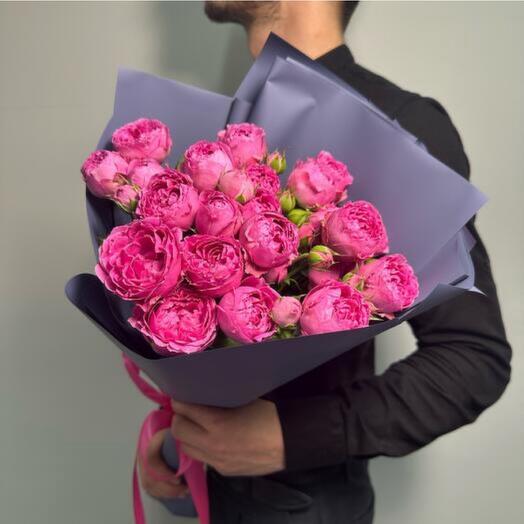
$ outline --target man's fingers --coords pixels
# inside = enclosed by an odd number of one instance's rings
[[[157,498],[162,498],[166,499],[182,497],[188,494],[188,487],[184,485],[175,486],[166,482],[153,480],[146,476],[142,481],[142,485],[145,491],[151,496]]]
[[[223,413],[225,409],[220,408],[180,402],[172,399],[171,403],[174,412],[180,414],[196,423],[204,428],[207,428],[213,425],[220,417]]]
[[[181,444],[181,448],[184,453],[190,457],[203,463],[209,463],[209,460],[207,454],[199,448],[190,445],[186,443]]]
[[[188,443],[195,447],[201,448],[205,446],[205,440],[207,436],[206,432],[202,427],[183,415],[181,414],[175,414],[172,420],[171,429],[172,436],[181,443]]]

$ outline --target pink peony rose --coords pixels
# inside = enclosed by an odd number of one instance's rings
[[[280,213],[281,211],[280,203],[275,194],[265,191],[259,190],[251,200],[242,206],[242,216],[244,221],[246,221],[253,216],[266,211],[270,211]]]
[[[209,346],[215,338],[217,325],[216,318],[216,304],[214,299],[200,295],[181,284],[158,301],[147,304],[139,304],[135,306],[132,316],[129,320],[130,324],[137,329],[149,339],[158,353],[165,355],[180,353],[188,354],[198,352]]]
[[[128,163],[119,154],[111,151],[100,150],[90,154],[81,167],[81,172],[85,182],[90,192],[94,195],[101,198],[113,198],[118,188],[122,185],[127,184],[127,180],[125,176],[128,170]]]
[[[235,289],[224,295],[218,304],[218,323],[222,331],[230,338],[241,343],[259,342],[272,336],[277,331],[277,325],[271,317],[271,312],[275,303],[279,297],[278,293],[269,286],[261,279],[253,277],[248,277]]]
[[[182,265],[185,278],[194,289],[207,296],[218,297],[239,286],[244,273],[244,265],[242,249],[238,241],[233,238],[197,234],[186,237],[182,245]]]
[[[172,226],[180,228],[185,231],[192,226],[199,204],[199,195],[188,176],[176,170],[169,168],[165,168],[163,173],[155,175],[151,178],[147,186],[143,191],[137,209],[137,216],[142,217],[152,216],[161,218]]]
[[[201,191],[215,189],[222,174],[233,169],[233,163],[230,154],[229,148],[223,143],[206,141],[202,140],[193,144],[185,151],[183,163],[181,167],[182,171],[190,175],[196,188]]]
[[[406,257],[400,254],[385,255],[378,259],[373,259],[359,266],[355,275],[348,282],[361,291],[365,298],[373,304],[380,313],[388,314],[400,311],[412,305],[419,293],[419,287],[417,278]]]
[[[296,298],[291,296],[281,296],[275,303],[271,311],[271,315],[275,323],[284,328],[293,326],[297,324],[301,316],[302,308],[300,301]]]
[[[301,334],[308,335],[355,329],[368,326],[371,314],[371,309],[361,293],[348,284],[342,282],[328,281],[313,288],[305,297],[302,306],[302,314],[300,320]]]
[[[245,203],[252,199],[255,194],[255,186],[252,180],[247,175],[245,171],[238,169],[237,169],[223,173],[221,176],[218,183],[218,189],[227,195],[241,203]]]
[[[280,190],[280,180],[274,169],[264,164],[259,164],[256,163],[248,165],[245,169],[246,173],[255,185],[255,191],[262,190],[276,195]]]
[[[274,212],[265,211],[253,216],[242,225],[239,232],[239,240],[247,254],[246,267],[246,272],[254,275],[260,276],[272,269],[288,266],[298,254],[298,227],[282,215]]]
[[[352,182],[352,178],[344,164],[334,159],[331,154],[322,150],[316,157],[297,162],[288,179],[287,186],[295,196],[301,207],[312,209],[335,204],[346,197],[346,187]]]
[[[129,160],[140,158],[150,158],[162,162],[169,155],[172,144],[169,128],[159,120],[143,118],[140,118],[121,127],[115,131],[112,136],[112,143],[116,150],[125,158]]]
[[[322,242],[346,259],[356,260],[369,258],[388,251],[388,239],[386,230],[378,210],[370,203],[366,201],[356,201],[347,203],[342,207],[329,214],[322,229]]]
[[[265,136],[265,132],[262,128],[250,123],[239,123],[227,125],[226,129],[219,132],[217,136],[219,141],[225,144],[229,147],[234,162],[237,167],[241,167],[247,164],[255,162],[261,162],[267,154],[267,146]]]
[[[130,161],[127,176],[129,181],[137,186],[141,189],[144,189],[153,175],[159,174],[164,171],[164,167],[156,160],[149,158],[141,158]]]
[[[200,204],[195,216],[195,226],[198,233],[219,236],[235,236],[241,226],[242,220],[241,207],[236,201],[219,191],[204,191],[199,195]]]
[[[181,231],[170,227],[158,218],[148,218],[140,220],[135,220],[126,225],[114,227],[99,249],[99,262],[94,270],[108,290],[126,300],[146,300],[160,296],[168,292],[177,285],[180,279],[181,265],[181,259],[179,251],[179,242],[181,238]]]

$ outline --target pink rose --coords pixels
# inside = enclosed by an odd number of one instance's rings
[[[160,296],[168,292],[177,285],[180,279],[181,265],[181,259],[179,251],[179,241],[181,237],[181,231],[170,227],[157,218],[148,218],[140,220],[135,220],[125,225],[115,227],[99,248],[99,262],[94,270],[108,290],[126,300],[146,300]]]
[[[209,346],[215,338],[217,325],[216,318],[216,304],[214,299],[201,295],[181,285],[159,300],[148,304],[139,304],[134,308],[132,316],[129,320],[130,324],[137,329],[151,341],[156,351],[163,355],[169,355],[175,353],[184,353],[188,354],[198,352]]]
[[[172,226],[180,228],[185,231],[192,226],[199,204],[199,196],[190,179],[187,175],[170,168],[165,168],[163,173],[155,175],[151,178],[147,186],[143,191],[137,209],[137,216],[142,217],[152,216],[161,218]]]
[[[297,324],[301,316],[302,308],[300,301],[296,298],[291,296],[281,296],[275,303],[271,312],[272,317],[275,323],[284,328],[293,326]]]
[[[334,159],[330,153],[322,151],[316,157],[297,162],[288,179],[287,186],[295,196],[299,204],[305,208],[317,208],[328,205],[332,205],[346,197],[345,189],[352,182],[352,178],[344,164]]]
[[[233,169],[233,164],[230,155],[229,149],[224,143],[206,141],[202,140],[197,142],[192,145],[185,151],[183,163],[181,168],[186,173],[190,175],[196,188],[200,190],[213,190],[217,186],[220,176],[225,172]]]
[[[227,195],[241,203],[245,203],[252,199],[255,194],[255,186],[252,180],[247,175],[245,171],[238,169],[237,169],[223,173],[221,176],[218,183],[218,189]]]
[[[259,276],[274,268],[287,267],[298,254],[298,227],[282,215],[274,212],[265,211],[253,216],[242,225],[239,232],[239,240],[247,254],[246,266],[246,272]]]
[[[127,184],[118,187],[113,198],[114,201],[125,211],[130,214],[134,212],[136,208],[138,200],[138,193],[134,185]]]
[[[243,281],[241,285],[223,296],[218,305],[218,323],[222,331],[230,338],[241,343],[259,342],[272,336],[277,331],[277,325],[271,317],[271,312],[276,301],[279,297],[278,293],[269,286],[261,279],[249,277]]]
[[[219,237],[197,234],[186,237],[182,245],[182,265],[185,278],[194,289],[207,296],[218,297],[239,286],[244,273],[243,253],[240,244],[236,239],[228,237]]]
[[[235,236],[242,222],[241,207],[236,201],[219,191],[204,191],[199,195],[200,204],[195,216],[195,226],[198,233],[219,236]]]
[[[400,311],[412,305],[419,293],[419,287],[417,278],[406,257],[400,254],[392,254],[368,261],[360,265],[355,275],[348,282],[361,291],[365,298],[372,303],[380,313],[388,314]]]
[[[309,335],[355,329],[368,326],[371,314],[371,309],[362,294],[348,284],[343,282],[328,281],[313,288],[305,297],[302,306],[302,314],[300,320],[301,334]]]
[[[265,132],[262,128],[250,123],[239,123],[227,125],[226,129],[219,132],[217,136],[219,141],[227,145],[231,151],[231,155],[237,167],[241,167],[247,164],[255,162],[261,162],[267,154],[267,146],[265,136]]]
[[[149,158],[142,158],[138,159],[130,160],[127,176],[130,182],[142,189],[144,189],[153,175],[159,174],[164,171],[164,167],[156,160]]]
[[[245,168],[246,173],[255,185],[255,191],[262,190],[276,195],[280,190],[280,180],[274,169],[264,164],[252,163]]]
[[[281,209],[279,200],[274,193],[259,190],[251,200],[242,206],[242,216],[244,221],[246,221],[254,215],[256,215],[265,211],[270,211],[280,213]]]
[[[140,158],[150,158],[162,162],[169,155],[172,144],[169,128],[159,120],[142,118],[119,127],[112,135],[112,143],[116,150],[125,158],[129,160]]]
[[[386,230],[379,212],[372,204],[366,201],[356,201],[347,203],[342,207],[329,214],[322,229],[322,242],[346,259],[356,260],[369,258],[388,251],[388,239]]]
[[[127,183],[126,175],[128,168],[127,162],[117,153],[111,151],[99,150],[90,154],[81,167],[81,172],[85,182],[90,192],[94,195],[101,198],[113,198],[118,188],[122,185]]]
[[[339,281],[345,272],[346,265],[341,263],[336,263],[326,269],[321,269],[310,267],[308,271],[309,284],[310,288],[312,288],[320,284],[322,284],[328,281]]]

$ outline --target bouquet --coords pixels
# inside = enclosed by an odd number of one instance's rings
[[[143,392],[164,407],[149,416],[141,431],[140,450],[153,430],[169,424],[169,399],[226,407],[243,405],[433,306],[474,287],[474,268],[469,253],[475,242],[464,226],[485,202],[484,194],[428,153],[417,140],[333,74],[272,34],[233,98],[136,71],[120,70],[113,113],[94,152],[83,165],[89,226],[97,260],[96,275],[76,275],[65,287],[69,299],[124,352],[127,370]],[[202,468],[180,456],[178,474],[184,473],[202,523],[208,522],[205,478]],[[138,375],[141,370],[159,387],[160,393]]]

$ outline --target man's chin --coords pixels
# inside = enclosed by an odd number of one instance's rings
[[[236,1],[214,0],[206,0],[204,3],[204,9],[208,18],[213,21],[223,23],[227,22],[236,23],[246,26],[250,25],[255,19],[260,12],[272,8],[272,2],[256,1]]]

